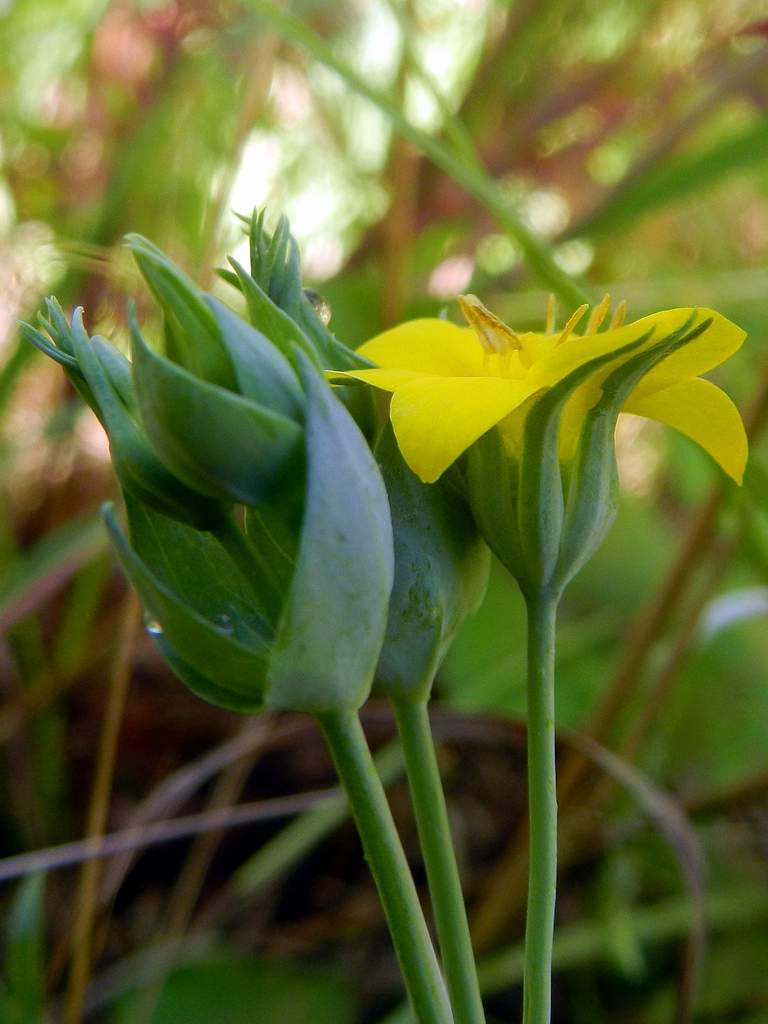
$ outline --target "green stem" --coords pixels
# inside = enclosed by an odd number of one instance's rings
[[[403,750],[416,821],[422,847],[442,959],[456,1024],[484,1024],[485,1020],[460,880],[453,849],[447,810],[431,733],[426,702],[394,701],[393,705]]]
[[[320,713],[317,717],[349,801],[370,869],[376,883],[408,994],[418,1024],[452,1024],[453,1019],[444,984],[420,906],[418,896],[380,780],[374,767],[357,712],[339,712]]]
[[[528,629],[528,782],[529,804],[529,880],[525,948],[523,1024],[549,1024],[551,1004],[551,974],[557,867],[557,810],[555,744],[554,658],[557,599],[542,597],[527,597]]]

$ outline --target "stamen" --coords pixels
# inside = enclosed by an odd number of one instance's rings
[[[622,300],[616,308],[609,325],[610,330],[620,327],[624,322],[627,310],[627,304],[626,300]]]
[[[610,295],[606,293],[600,303],[592,309],[584,334],[589,335],[597,332],[604,320],[607,314],[611,304],[611,299]]]
[[[554,294],[550,292],[547,302],[545,328],[546,334],[553,334],[555,329],[556,309],[556,298]]]
[[[483,305],[476,296],[470,294],[458,297],[458,302],[467,323],[473,328],[486,352],[490,354],[506,353],[512,350],[522,348],[521,343],[518,335]]]
[[[557,345],[561,344],[566,341],[572,332],[578,325],[589,307],[586,303],[579,307],[571,316],[566,323],[556,342]]]

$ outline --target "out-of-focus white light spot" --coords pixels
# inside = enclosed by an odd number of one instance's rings
[[[474,261],[467,255],[458,255],[446,259],[433,270],[427,285],[428,294],[439,299],[449,299],[464,291],[468,287],[474,272]]]
[[[569,206],[562,194],[554,190],[536,190],[523,200],[520,210],[522,217],[531,228],[538,233],[547,237],[555,235],[564,229],[568,222],[569,216]]]
[[[229,197],[229,208],[248,215],[254,206],[258,207],[264,205],[269,197],[280,166],[282,155],[281,141],[276,137],[257,133],[246,145]]]
[[[721,596],[709,603],[702,617],[699,628],[699,640],[704,642],[728,627],[753,618],[768,616],[768,587],[752,587],[736,590]]]
[[[592,245],[584,240],[575,239],[563,243],[556,248],[555,259],[559,266],[569,274],[577,275],[585,273],[591,265],[594,258],[594,249]]]
[[[337,274],[341,268],[344,256],[344,248],[339,238],[319,237],[308,241],[303,248],[303,266],[308,278],[315,281],[323,281]]]

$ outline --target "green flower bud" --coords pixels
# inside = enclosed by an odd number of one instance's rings
[[[386,492],[375,462],[358,428],[308,361],[298,357],[306,396],[305,493],[301,523],[288,551],[274,541],[269,514],[249,517],[250,535],[243,534],[232,521],[211,535],[165,518],[140,503],[127,500],[129,535],[123,533],[110,509],[106,518],[123,566],[140,595],[149,618],[149,628],[175,672],[197,694],[212,703],[241,712],[268,707],[317,712],[358,707],[368,695],[384,635],[393,573],[392,538]]]

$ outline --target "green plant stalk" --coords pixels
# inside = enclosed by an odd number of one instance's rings
[[[375,769],[357,713],[345,711],[319,713],[317,717],[347,796],[369,866],[378,890],[413,1011],[418,1024],[452,1024],[453,1018],[444,983],[420,906],[417,893],[379,777]]]
[[[556,790],[554,664],[557,599],[544,595],[526,596],[528,620],[528,671],[527,694],[528,720],[529,872],[525,944],[524,995],[523,1024],[549,1024],[551,1008],[551,974],[557,867],[557,795]]]
[[[427,876],[442,960],[456,1024],[484,1024],[485,1019],[459,874],[455,858],[446,804],[432,738],[426,701],[392,701],[405,760],[406,769]]]

